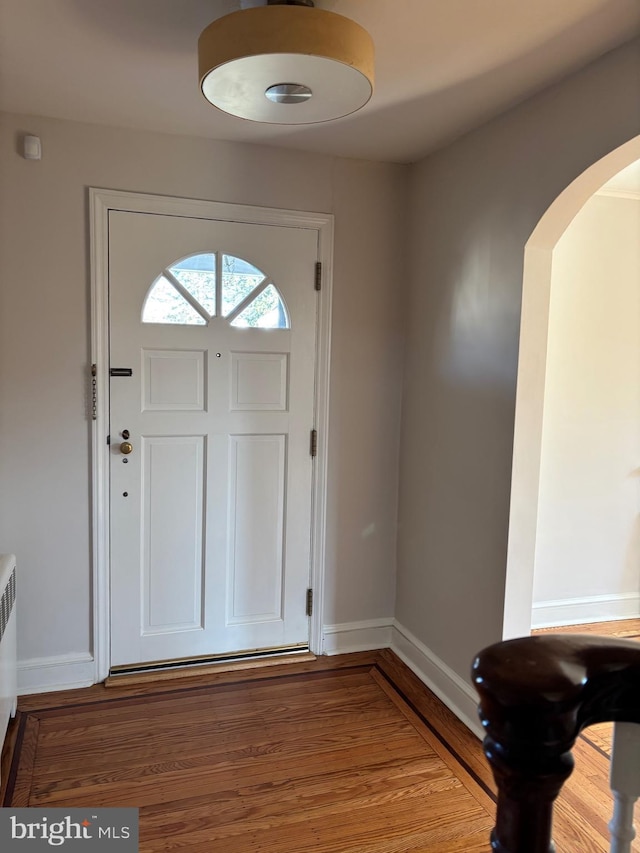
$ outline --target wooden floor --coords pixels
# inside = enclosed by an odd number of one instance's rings
[[[489,850],[488,839],[495,808],[492,780],[478,741],[390,651],[326,658],[247,672],[223,673],[171,683],[80,690],[22,698],[3,756],[4,789],[0,801],[6,806],[136,806],[140,808],[141,853],[173,850],[188,853],[470,853]],[[606,823],[610,816],[606,745],[596,739],[579,744],[579,767],[558,808],[555,834],[558,853],[608,851]]]

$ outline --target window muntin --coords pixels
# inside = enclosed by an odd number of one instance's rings
[[[248,261],[233,255],[209,252],[196,254],[175,262],[164,270],[152,284],[145,298],[142,313],[142,323],[206,326],[214,316],[223,316],[235,328],[290,329],[289,315],[284,302],[276,286],[263,272]]]

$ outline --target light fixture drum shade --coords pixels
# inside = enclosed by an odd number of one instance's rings
[[[347,115],[363,107],[372,96],[374,75],[374,49],[371,37],[360,25],[346,17],[320,9],[298,6],[277,5],[252,8],[233,13],[214,21],[201,34],[198,45],[200,81],[203,94],[214,106],[241,118],[277,124],[304,124],[326,121]],[[311,89],[311,97],[295,103],[276,103],[266,97],[267,88],[285,84],[295,84]]]

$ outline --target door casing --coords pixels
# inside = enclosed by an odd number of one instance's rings
[[[312,490],[311,547],[311,586],[313,590],[313,607],[310,630],[310,650],[317,654],[322,654],[326,524],[326,485],[327,481],[333,239],[333,218],[332,214],[314,213],[92,188],[89,188],[91,272],[91,362],[96,365],[94,378],[88,370],[89,377],[95,384],[92,388],[95,404],[92,426],[92,519],[93,653],[96,683],[102,681],[109,675],[110,657],[109,449],[107,443],[110,403],[109,399],[108,228],[109,211],[114,210],[232,221],[237,222],[314,229],[318,232],[319,258],[322,264],[322,286],[319,294],[315,388],[315,425],[318,435]]]

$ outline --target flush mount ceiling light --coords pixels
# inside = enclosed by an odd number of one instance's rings
[[[312,0],[269,0],[266,5],[234,12],[211,23],[201,34],[198,45],[201,90],[208,101],[216,107],[230,114],[253,121],[281,124],[307,124],[327,121],[349,115],[364,106],[372,96],[374,72],[374,51],[372,39],[366,30],[349,18],[314,7]]]

